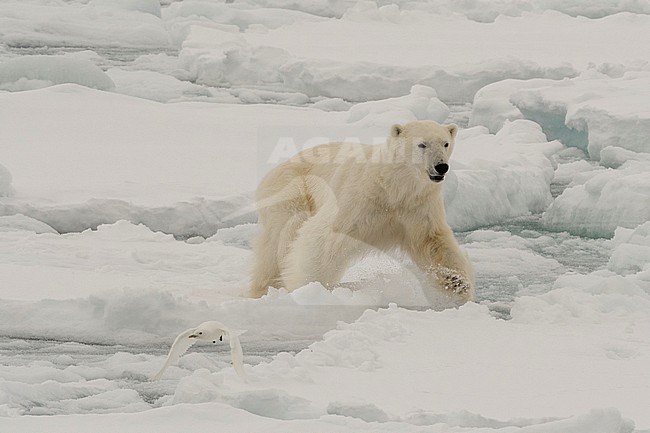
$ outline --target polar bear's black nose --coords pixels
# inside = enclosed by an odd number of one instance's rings
[[[444,175],[449,169],[449,165],[444,163],[440,163],[442,164],[438,164],[434,167],[437,173],[441,175]]]

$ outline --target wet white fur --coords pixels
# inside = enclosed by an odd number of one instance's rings
[[[457,243],[446,221],[441,188],[444,182],[434,182],[429,177],[438,163],[449,163],[457,130],[457,125],[440,125],[432,121],[419,121],[403,125],[394,125],[387,143],[378,146],[344,143],[329,144],[307,149],[272,170],[259,185],[256,198],[262,231],[253,244],[255,261],[250,293],[252,297],[263,296],[269,286],[284,287],[290,291],[316,280],[328,286],[338,283],[346,269],[364,254],[374,249],[385,251],[396,248],[406,251],[425,275],[427,291],[441,290],[457,305],[472,299],[474,294],[472,265]]]

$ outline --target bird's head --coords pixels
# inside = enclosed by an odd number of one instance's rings
[[[209,322],[206,322],[195,329],[187,338],[193,339],[209,341],[216,343],[218,339],[218,341],[223,341],[224,331],[223,329]]]

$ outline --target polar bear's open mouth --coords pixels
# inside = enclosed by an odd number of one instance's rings
[[[431,181],[438,182],[440,182],[444,180],[445,176],[436,174],[434,175],[427,171],[427,173]]]

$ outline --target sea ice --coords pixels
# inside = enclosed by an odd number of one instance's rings
[[[14,214],[16,215],[0,216],[0,231],[8,231],[13,230],[24,231],[22,230],[33,232],[38,234],[43,233],[47,233],[58,234],[58,232],[50,226],[40,221],[21,214]]]
[[[552,200],[549,187],[553,176],[553,167],[550,157],[565,147],[557,141],[547,142],[539,126],[533,122],[525,120],[518,120],[507,124],[495,135],[489,134],[485,128],[478,127],[460,131],[450,165],[450,174],[445,182],[444,193],[447,217],[450,224],[455,230],[466,230],[495,223],[507,218],[526,215],[544,210]]]
[[[18,91],[35,89],[65,83],[74,83],[101,90],[112,90],[115,86],[113,81],[97,66],[92,61],[66,56],[50,56],[34,55],[14,58],[0,63],[0,90]]]
[[[647,138],[650,134],[650,109],[642,102],[650,98],[650,72],[628,72],[616,79],[590,69],[577,78],[558,81],[548,80],[508,80],[493,84],[477,92],[469,125],[483,124],[491,129],[499,128],[500,123],[506,119],[525,118],[533,120],[540,124],[549,139],[558,139],[568,146],[575,146],[587,152],[591,159],[598,161],[604,148],[613,146],[639,153],[650,153],[650,143]]]
[[[192,99],[206,98],[211,96],[210,92],[207,88],[184,81],[179,80],[172,76],[150,71],[128,71],[117,68],[112,68],[106,72],[115,85],[115,92],[119,93],[162,102],[171,102]]]
[[[13,194],[13,189],[11,185],[12,183],[12,177],[11,173],[7,168],[0,164],[0,197],[4,197],[9,196]]]
[[[621,227],[616,229],[612,242],[614,245],[614,250],[609,260],[608,269],[622,275],[637,275],[638,283],[647,290],[650,290],[650,261],[650,219],[632,230]]]
[[[25,433],[183,431],[363,432],[417,432],[628,433],[649,428],[648,397],[650,350],[650,225],[648,73],[650,10],[646,3],[623,0],[359,1],[239,0],[235,2],[130,0],[9,0],[0,2],[0,87],[0,114],[0,426],[0,430]],[[461,130],[444,187],[448,218],[459,238],[476,266],[480,302],[445,311],[414,311],[394,306],[426,306],[409,260],[398,253],[370,255],[349,270],[341,286],[330,291],[315,281],[291,293],[273,287],[263,299],[243,299],[250,266],[250,241],[256,230],[251,191],[275,161],[270,158],[280,137],[293,139],[296,151],[312,139],[384,135],[395,121],[425,118],[463,123],[474,99],[469,128]],[[214,317],[250,331],[242,337],[250,383],[239,381],[223,345],[185,355],[158,383],[146,379],[159,368],[177,331]]]
[[[650,162],[630,160],[617,169],[608,169],[588,171],[582,176],[575,176],[567,189],[554,200],[542,216],[542,223],[548,228],[555,230],[562,230],[588,237],[611,237],[617,227],[633,228],[649,220],[650,214]]]

